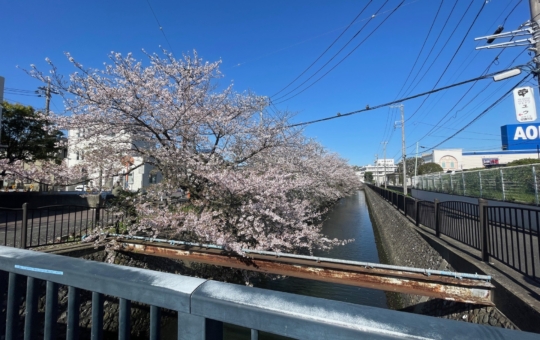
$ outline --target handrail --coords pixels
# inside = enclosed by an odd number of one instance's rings
[[[178,339],[202,340],[215,338],[211,334],[220,334],[219,329],[225,322],[256,330],[260,330],[294,338],[309,339],[350,339],[367,338],[388,339],[403,338],[416,339],[451,338],[500,339],[538,339],[536,334],[460,322],[378,308],[231,284],[142,269],[102,263],[32,251],[0,246],[0,271],[10,272],[10,290],[15,290],[16,277],[20,275],[48,281],[46,290],[54,293],[54,283],[91,291],[98,295],[94,301],[101,301],[99,293],[148,304],[152,306],[178,311]],[[8,332],[12,332],[19,314],[10,309],[19,308],[18,304],[8,301]],[[92,314],[103,320],[103,305],[92,304]],[[57,312],[50,307],[46,309],[45,320],[55,325],[56,320],[48,314]],[[97,337],[100,330],[93,326],[92,335]],[[46,324],[46,331],[54,326]]]

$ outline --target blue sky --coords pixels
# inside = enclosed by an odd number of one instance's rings
[[[499,25],[504,25],[504,31],[515,30],[530,17],[528,0],[404,0],[349,1],[345,0],[199,1],[132,0],[102,1],[3,1],[0,16],[2,38],[0,58],[0,75],[6,78],[5,100],[43,108],[45,100],[17,90],[32,91],[43,85],[20,70],[32,64],[43,70],[48,69],[44,58],[49,57],[65,75],[73,71],[63,53],[69,52],[86,67],[102,67],[110,52],[132,53],[143,60],[142,48],[148,52],[160,52],[160,45],[178,56],[195,50],[206,61],[221,60],[224,77],[219,81],[223,86],[233,82],[237,92],[251,91],[259,95],[270,96],[277,109],[296,112],[293,123],[309,121],[374,106],[464,80],[529,62],[532,58],[523,47],[487,50],[475,50],[481,43],[473,38],[492,34]],[[519,81],[523,75],[496,83],[489,79],[456,87],[440,93],[404,102],[407,155],[414,155],[416,143],[427,148],[435,146],[465,126]],[[400,120],[398,108],[381,108],[304,127],[306,135],[315,138],[329,150],[338,153],[354,165],[372,164],[376,155],[383,156],[382,142],[387,140],[386,156],[397,160],[401,155],[401,128],[394,129],[394,121]],[[500,150],[500,126],[516,123],[512,96],[508,97],[455,137],[442,144],[437,148],[462,148],[467,151]],[[279,94],[274,96],[304,71],[341,35],[341,38],[299,79]],[[62,99],[53,95],[51,110],[62,111]],[[342,60],[332,71],[303,92],[287,100],[323,75]],[[324,68],[296,90],[280,99],[311,76],[328,61]],[[536,80],[529,80],[523,85],[538,88]]]

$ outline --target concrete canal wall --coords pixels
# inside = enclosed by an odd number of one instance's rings
[[[397,210],[392,207],[378,195],[366,186],[365,191],[372,222],[379,241],[379,252],[383,263],[394,265],[422,268],[437,270],[455,271],[453,267],[416,232],[412,223]],[[462,321],[513,329],[517,329],[514,323],[495,307],[488,307],[449,301],[407,294],[397,294],[393,293],[388,295],[391,308],[421,314]]]

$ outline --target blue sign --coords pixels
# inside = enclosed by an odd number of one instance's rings
[[[540,145],[540,123],[530,123],[528,124],[515,124],[502,126],[501,128],[502,150],[527,150],[532,149],[536,150]]]

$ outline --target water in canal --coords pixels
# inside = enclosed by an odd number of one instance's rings
[[[343,246],[339,246],[327,252],[315,252],[315,256],[327,257],[348,260],[380,263],[377,251],[375,238],[366,203],[364,191],[360,191],[356,194],[340,200],[331,210],[323,226],[323,233],[331,238],[346,239],[355,239],[355,241]],[[383,291],[348,286],[336,284],[288,277],[280,280],[270,280],[259,283],[255,286],[262,288],[297,294],[377,307],[387,308],[386,296]]]
[[[343,246],[336,247],[328,252],[316,252],[314,256],[328,257],[340,259],[379,263],[379,260],[373,228],[370,220],[364,191],[360,191],[356,194],[341,200],[331,209],[323,226],[323,233],[332,238],[345,239],[355,239],[355,241]],[[383,291],[348,286],[337,284],[288,277],[280,280],[267,280],[256,284],[257,287],[291,293],[304,295],[376,307],[387,308],[387,300]],[[250,339],[249,330],[231,325],[224,325],[224,339]],[[258,339],[267,340],[288,339],[283,337],[261,332]]]

